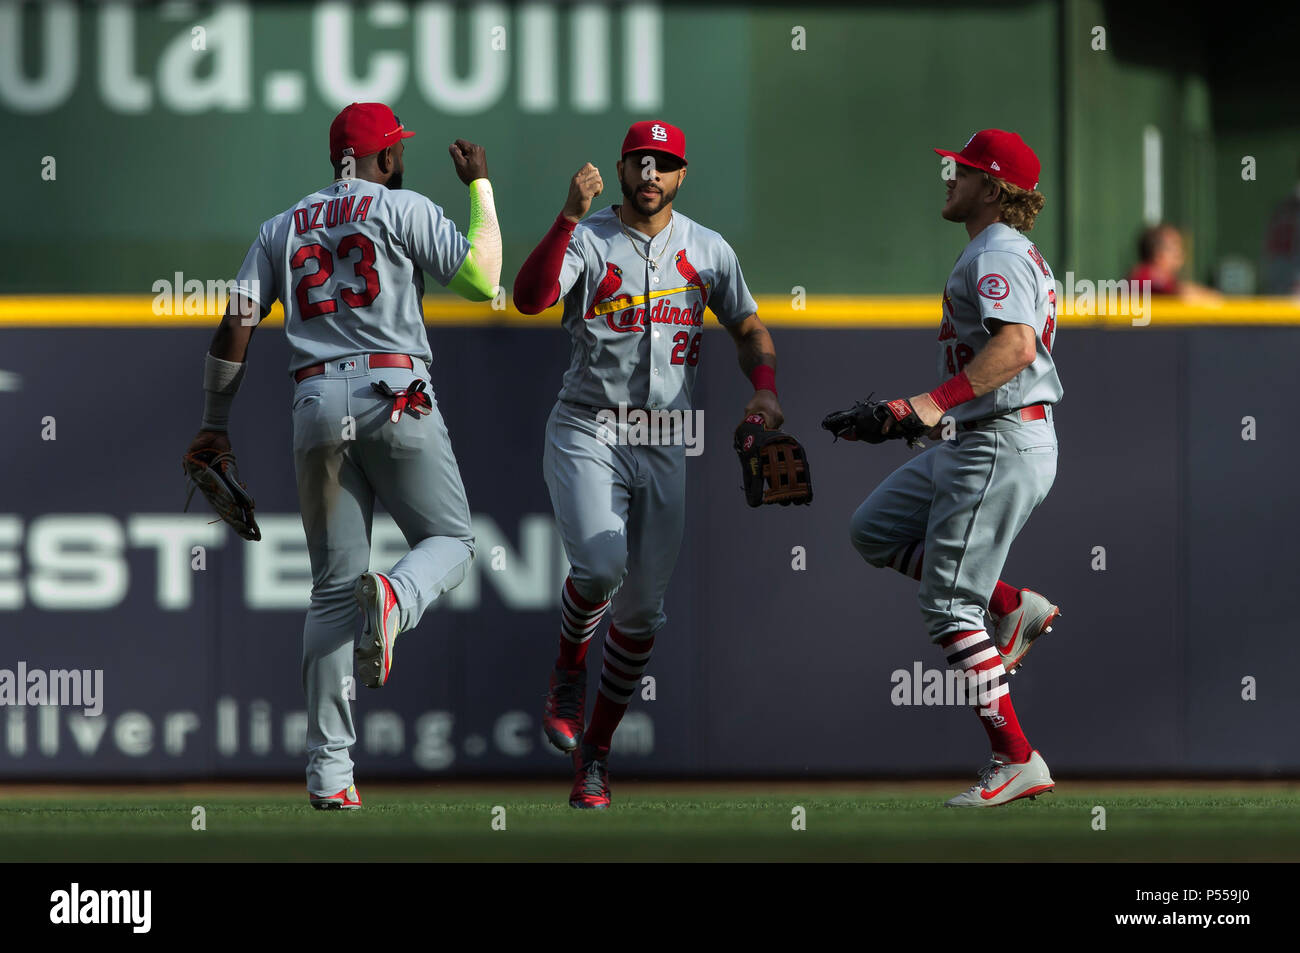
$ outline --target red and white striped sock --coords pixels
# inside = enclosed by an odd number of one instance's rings
[[[589,642],[609,604],[609,599],[595,604],[582,597],[577,591],[570,576],[566,578],[562,593],[561,631],[559,655],[556,664],[557,668],[572,671],[584,669]]]
[[[923,541],[917,540],[900,548],[888,565],[892,568],[906,576],[919,581],[921,577],[924,548]]]
[[[622,718],[648,664],[654,644],[654,636],[643,639],[633,639],[620,632],[611,623],[605,640],[602,672],[600,688],[583,742],[608,749],[613,734]]]
[[[984,630],[968,630],[951,635],[939,641],[946,654],[949,667],[975,675],[979,701],[974,707],[988,735],[994,756],[1009,763],[1023,763],[1029,759],[1032,750],[1020,726],[1011,702],[1005,671],[997,647]]]

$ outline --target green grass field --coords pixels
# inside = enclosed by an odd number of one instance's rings
[[[576,812],[567,807],[563,785],[362,785],[363,810],[351,812],[313,812],[297,788],[283,785],[175,785],[148,790],[67,788],[51,785],[0,788],[0,857],[7,861],[345,860],[460,861],[546,860],[659,861],[785,860],[884,861],[1294,861],[1300,858],[1300,785],[1292,783],[1099,784],[1080,781],[1061,784],[1055,794],[994,809],[958,811],[941,806],[961,783],[622,784],[615,787],[615,805],[607,812]],[[206,831],[190,829],[195,805],[206,811]],[[1095,806],[1106,809],[1106,831],[1092,829]],[[806,810],[806,830],[791,829],[796,805]],[[493,830],[493,807],[504,807],[505,830]]]

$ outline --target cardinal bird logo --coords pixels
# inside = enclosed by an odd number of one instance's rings
[[[689,285],[698,287],[701,294],[700,313],[707,304],[708,290],[695,268],[688,260],[686,250],[683,248],[674,255],[674,263],[676,268]]]
[[[612,297],[622,284],[622,271],[618,266],[612,263],[607,263],[606,273],[597,288],[590,306],[584,317],[585,320],[589,320],[595,316],[595,309],[596,305]]]

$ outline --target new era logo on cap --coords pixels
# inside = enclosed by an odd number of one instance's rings
[[[1018,134],[996,129],[976,131],[959,153],[941,149],[933,150],[942,156],[951,157],[961,164],[995,174],[1000,178],[1020,188],[1032,190],[1037,188],[1041,167],[1039,159]]]

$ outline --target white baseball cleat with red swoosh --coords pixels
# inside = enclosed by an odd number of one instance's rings
[[[1006,763],[993,758],[979,773],[979,781],[968,790],[948,800],[945,806],[954,807],[989,807],[1001,805],[1020,798],[1034,798],[1040,794],[1050,792],[1055,785],[1045,762],[1037,751],[1033,751],[1028,761],[1020,764]]]
[[[399,609],[395,593],[388,579],[381,573],[367,572],[357,580],[354,595],[364,619],[363,632],[355,650],[358,676],[365,687],[376,688],[385,686],[391,672],[394,643],[399,631]]]
[[[998,619],[994,629],[994,640],[1002,657],[1003,665],[1009,675],[1018,667],[1036,639],[1051,630],[1061,613],[1059,608],[1037,592],[1027,589],[1021,589],[1019,606],[1009,614]]]

